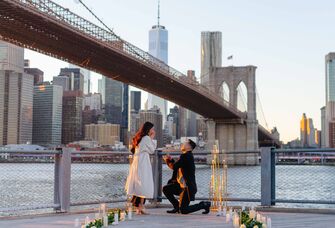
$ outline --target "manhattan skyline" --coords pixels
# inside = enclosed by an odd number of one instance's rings
[[[197,1],[178,1],[161,1],[161,23],[169,29],[169,62],[171,66],[185,73],[187,69],[195,69],[198,79],[200,75],[200,31],[222,31],[223,65],[254,65],[258,67],[256,73],[257,87],[269,127],[277,126],[283,141],[288,141],[299,136],[299,121],[302,113],[306,112],[314,121],[316,127],[320,130],[320,109],[325,103],[325,87],[324,56],[335,49],[332,36],[335,32],[330,30],[333,11],[331,6],[335,4],[329,1],[322,1],[327,4],[310,3],[299,1],[292,3],[288,1],[282,1],[278,3],[269,3],[262,1],[250,3],[246,1],[212,1],[210,6],[207,2]],[[93,6],[92,10],[120,36],[148,52],[148,30],[156,23],[157,11],[157,1],[148,1],[144,4],[128,1],[117,1],[109,2],[105,0],[105,4],[96,4],[91,0],[86,0],[87,6]],[[26,50],[25,58],[30,59],[32,67],[37,67],[45,72],[45,80],[50,80],[59,73],[59,68],[69,66],[66,63]],[[96,23],[85,9],[73,1],[57,0],[55,1],[82,16]],[[97,75],[92,73],[93,91],[97,91]],[[225,58],[231,55],[235,56],[231,62]]]

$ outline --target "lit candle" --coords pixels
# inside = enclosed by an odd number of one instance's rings
[[[90,222],[90,218],[87,216],[86,215],[85,222],[85,226],[89,224]]]
[[[114,215],[114,224],[117,225],[119,220],[119,216],[117,211]]]
[[[246,227],[243,223],[242,225],[241,223],[240,228],[246,228]]]
[[[125,221],[125,212],[121,212],[120,215],[120,221]]]
[[[229,213],[226,215],[226,223],[230,223],[231,217]]]
[[[267,218],[267,228],[271,228],[272,224],[272,222],[271,218]]]
[[[267,223],[267,219],[266,216],[261,216],[261,221],[264,225],[265,224]]]
[[[225,206],[223,209],[222,215],[223,213],[223,216],[226,216],[227,212],[227,210]]]
[[[233,224],[234,227],[238,228],[239,226],[239,216],[236,214],[235,213]]]
[[[258,222],[261,222],[261,216],[258,212],[257,214],[256,219]]]
[[[101,204],[100,206],[101,212],[102,214],[106,214],[106,204]]]
[[[128,220],[132,220],[132,207],[129,207],[128,210]]]
[[[255,218],[256,213],[254,209],[251,209],[249,212],[249,217],[253,219]]]
[[[95,219],[99,219],[100,217],[100,213],[95,213]]]
[[[74,224],[75,222],[74,226],[77,227],[79,227],[80,226],[79,221],[78,217],[77,219],[76,217]]]
[[[108,217],[109,216],[105,215],[103,217],[103,225],[104,227],[108,227]]]

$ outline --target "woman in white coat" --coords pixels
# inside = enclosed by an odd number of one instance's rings
[[[129,173],[126,184],[126,188],[127,194],[133,196],[132,202],[136,209],[137,214],[147,214],[144,209],[145,198],[153,198],[154,190],[153,176],[152,172],[152,168],[150,160],[150,154],[154,154],[157,145],[156,140],[153,140],[155,136],[155,132],[153,124],[149,122],[145,122],[139,130],[134,137],[132,141],[132,147],[131,151],[133,154],[133,159],[132,163],[130,167]]]

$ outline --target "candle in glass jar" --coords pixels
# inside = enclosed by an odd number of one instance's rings
[[[226,216],[227,212],[227,211],[226,207],[224,207],[222,212],[223,216]]]
[[[267,228],[271,228],[272,224],[272,222],[271,218],[267,218]]]
[[[255,218],[256,213],[254,209],[251,209],[249,212],[249,217],[253,219]]]
[[[128,220],[132,220],[132,207],[129,207],[128,210]]]
[[[267,223],[267,219],[266,216],[261,216],[261,221],[264,225],[265,224]]]
[[[120,221],[125,221],[125,212],[121,212],[120,215]]]
[[[119,221],[119,216],[117,211],[114,215],[114,224],[117,225]]]
[[[85,222],[85,226],[89,224],[90,222],[90,218],[87,216],[86,215]]]
[[[100,206],[101,212],[103,215],[106,214],[106,207],[107,209],[106,204],[101,204]]]
[[[243,223],[242,225],[241,223],[240,228],[246,228],[246,227]]]
[[[226,223],[230,223],[230,221],[231,217],[229,213],[226,215]]]
[[[234,227],[238,228],[239,226],[239,220],[240,222],[239,217],[240,216],[236,215],[235,214],[233,223]]]
[[[108,227],[108,217],[109,216],[105,215],[103,217],[103,225],[104,227]]]

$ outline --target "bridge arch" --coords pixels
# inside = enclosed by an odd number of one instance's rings
[[[226,81],[223,81],[220,86],[219,89],[219,94],[221,98],[223,98],[224,101],[230,102],[230,88]]]
[[[247,112],[248,110],[248,90],[246,85],[242,79],[237,85],[236,87],[237,99],[237,109],[241,111],[242,112]]]

